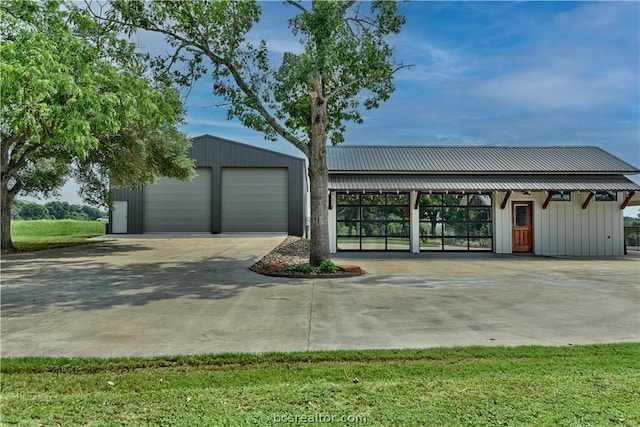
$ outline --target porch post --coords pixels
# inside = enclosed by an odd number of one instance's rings
[[[328,211],[328,221],[329,239],[330,253],[337,253],[337,238],[336,215],[337,208],[336,205],[336,191],[329,191],[329,205],[327,205],[332,207]]]
[[[419,236],[419,206],[417,209],[415,208],[418,204],[418,191],[411,191],[410,194],[410,249],[411,253],[420,253]]]

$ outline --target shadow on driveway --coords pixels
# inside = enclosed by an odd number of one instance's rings
[[[24,253],[2,257],[2,288],[1,309],[3,318],[16,317],[46,312],[54,308],[81,310],[105,309],[120,306],[141,306],[157,301],[179,298],[210,299],[225,299],[235,297],[245,287],[268,287],[274,280],[251,272],[248,268],[256,259],[253,255],[241,258],[216,255],[192,261],[166,259],[133,261],[141,257],[140,251],[154,251],[152,247],[142,244],[125,244],[98,243],[80,247],[57,249],[37,253]]]

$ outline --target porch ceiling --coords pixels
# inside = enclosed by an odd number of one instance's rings
[[[623,176],[617,175],[612,176],[548,175],[544,176],[536,175],[487,175],[483,176],[465,175],[329,175],[329,189],[333,191],[407,191],[411,190],[426,191],[553,191],[627,191],[640,190],[640,186]]]

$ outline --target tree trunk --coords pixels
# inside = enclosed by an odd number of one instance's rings
[[[314,160],[310,159],[309,166],[309,170],[311,221],[310,252],[310,257],[309,261],[311,265],[317,266],[330,257],[328,222],[328,173],[326,165],[326,149],[323,145],[314,155]]]
[[[0,217],[1,226],[0,233],[0,246],[2,250],[14,249],[14,246],[11,237],[11,207],[14,196],[9,191],[7,187],[6,182],[2,182],[1,186]]]
[[[310,265],[317,266],[330,257],[328,222],[328,172],[326,159],[327,127],[328,121],[325,101],[323,97],[322,77],[317,73],[313,73],[308,76],[313,89],[310,95],[311,113],[311,131],[308,155],[309,165],[308,169],[310,190],[311,229],[310,248]]]

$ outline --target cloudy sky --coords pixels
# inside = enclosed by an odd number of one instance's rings
[[[596,145],[635,165],[640,167],[640,2],[431,2],[413,1],[399,6],[407,21],[401,34],[393,38],[397,62],[413,65],[396,73],[396,92],[378,110],[364,111],[364,125],[351,124],[346,133],[346,144],[529,145]],[[212,106],[221,101],[212,94],[210,78],[203,77],[186,97],[187,117],[183,131],[192,136],[206,133],[299,156],[303,155],[286,142],[266,142],[261,135],[226,119],[226,110]],[[300,46],[287,28],[287,20],[296,10],[279,2],[262,2],[263,17],[251,36],[254,40],[266,39],[276,62],[285,51],[299,51]],[[145,44],[159,43],[157,37],[142,39]]]
[[[413,66],[396,73],[396,92],[379,109],[365,112],[363,125],[351,124],[346,134],[346,144],[398,144],[597,145],[640,166],[640,2],[503,2],[495,3],[414,1],[400,5],[407,21],[402,33],[393,38],[397,61]],[[208,133],[255,144],[262,143],[262,136],[226,119],[224,110],[210,106],[218,101],[211,93],[211,80],[203,78],[188,97],[187,133],[193,136]],[[300,49],[287,28],[286,20],[295,10],[278,2],[264,2],[261,24],[255,29],[254,37],[266,39],[275,54]],[[280,144],[266,143],[268,147],[279,149]]]

